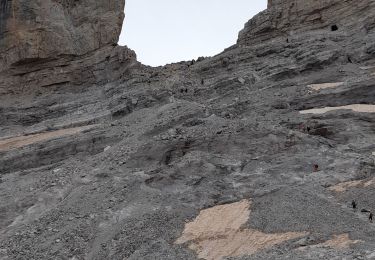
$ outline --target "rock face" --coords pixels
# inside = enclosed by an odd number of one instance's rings
[[[116,44],[122,27],[124,4],[124,0],[82,0],[78,1],[74,0],[37,0],[33,1],[23,0],[0,0],[0,71],[11,65],[23,64],[37,60],[50,59],[55,59],[59,57],[71,55],[76,56],[83,55],[97,49],[109,44]]]
[[[269,8],[249,21],[239,36],[238,43],[215,56],[153,68],[138,63],[134,52],[126,47],[114,46],[119,32],[116,24],[123,16],[120,1],[72,1],[69,9],[66,1],[1,1],[1,52],[4,57],[15,50],[10,46],[19,46],[27,50],[2,63],[0,75],[0,259],[127,259],[131,260],[220,259],[374,259],[375,229],[369,218],[375,210],[375,147],[374,142],[375,112],[375,9],[373,1],[277,0],[269,1]],[[30,30],[26,37],[32,38],[47,33],[51,35],[39,50],[43,55],[35,57],[35,42],[11,42],[12,12],[18,13],[18,28]],[[98,24],[91,21],[113,21],[104,24],[110,27],[102,36],[95,34]],[[42,12],[37,8],[45,5],[59,6],[59,15]],[[66,28],[70,32],[55,49],[47,44],[55,41]],[[352,199],[356,201],[357,209],[351,208]],[[76,36],[83,41],[69,41]],[[47,20],[46,15],[60,20]]]
[[[273,39],[280,37],[285,39],[294,35],[299,35],[311,32],[315,30],[330,31],[340,30],[348,34],[357,35],[351,37],[359,37],[367,35],[368,31],[373,29],[375,25],[375,19],[373,15],[373,10],[375,5],[374,1],[368,0],[363,1],[343,0],[322,0],[314,1],[292,0],[268,0],[268,9],[251,20],[246,24],[244,29],[240,34],[238,43],[242,45],[252,44],[261,41]]]
[[[89,86],[117,79],[128,71],[129,67],[137,65],[135,52],[125,47],[116,46],[122,28],[124,4],[124,0],[107,0],[103,1],[85,0],[80,1],[72,0],[45,0],[35,1],[13,0],[1,0],[0,11],[0,78],[0,94],[5,95],[29,91],[34,93],[42,88],[58,86]]]

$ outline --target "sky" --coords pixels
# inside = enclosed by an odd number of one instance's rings
[[[126,45],[137,53],[138,60],[147,65],[156,66],[179,61],[196,59],[200,56],[212,56],[221,52],[226,48],[236,43],[238,33],[250,18],[266,8],[267,4],[267,0],[127,0],[125,10],[126,15],[119,42],[120,45]]]

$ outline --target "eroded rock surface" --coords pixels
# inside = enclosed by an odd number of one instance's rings
[[[317,32],[321,34],[325,31],[340,31],[352,36],[355,41],[354,37],[366,36],[368,32],[372,30],[374,26],[373,10],[375,3],[371,0],[354,1],[350,0],[320,0],[314,1],[292,0],[268,0],[268,9],[251,20],[246,24],[244,29],[240,34],[238,44],[253,44],[260,41],[281,38],[284,40],[297,35],[301,36],[307,33]]]
[[[215,56],[153,68],[137,63],[135,53],[126,47],[115,46],[122,17],[122,1],[0,1],[0,53],[2,66],[0,74],[0,259],[118,259],[143,260],[208,259],[374,259],[375,227],[369,220],[370,212],[375,212],[374,165],[375,81],[375,12],[374,1],[277,0],[269,2],[269,8],[249,21],[239,36],[238,43]],[[28,46],[9,40],[24,31],[20,40],[31,40]],[[336,108],[327,113],[302,113],[311,109]],[[51,47],[66,31],[70,34],[61,40],[61,46]],[[41,37],[48,34],[48,39],[37,44],[32,37]],[[357,211],[351,208],[352,199],[358,203]],[[11,30],[13,21],[19,30]],[[42,11],[47,7],[53,10],[49,13]]]
[[[37,0],[33,1],[25,0],[0,0],[0,71],[4,70],[10,65],[28,63],[36,60],[55,59],[62,56],[77,55],[82,55],[98,49],[109,44],[116,44],[122,27],[124,4],[124,0],[82,0],[78,1],[74,0]]]

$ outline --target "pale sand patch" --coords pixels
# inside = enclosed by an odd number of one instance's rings
[[[362,242],[361,240],[352,240],[349,238],[349,234],[345,233],[347,234],[335,235],[334,235],[332,239],[326,241],[326,242],[314,245],[308,246],[300,247],[296,250],[305,250],[320,247],[329,247],[334,249],[341,250],[349,248],[352,245]]]
[[[375,113],[375,105],[361,104],[352,104],[352,105],[333,107],[329,107],[313,109],[306,110],[300,111],[300,114],[323,114],[327,112],[344,109],[347,110],[351,110],[355,112],[368,113]]]
[[[344,192],[351,188],[358,187],[366,187],[375,186],[375,178],[372,179],[367,181],[365,180],[351,181],[340,183],[336,185],[329,187],[328,189],[335,192],[340,193]]]
[[[268,248],[288,240],[304,236],[308,233],[304,232],[292,232],[276,234],[266,234],[256,230],[250,229],[240,229],[248,221],[250,213],[250,203],[247,199],[239,202],[226,205],[222,205],[201,211],[197,218],[193,221],[185,225],[185,229],[182,235],[175,243],[180,244],[190,242],[189,248],[197,252],[199,257],[208,260],[219,260],[225,257],[233,257],[253,254],[260,250]]]
[[[363,186],[366,187],[375,186],[375,178],[371,180],[364,183]]]
[[[349,234],[342,234],[340,235],[335,235],[333,239],[329,240],[324,243],[323,243],[319,245],[326,246],[336,249],[343,249],[351,247],[349,246],[361,242],[360,240],[352,240],[349,238]]]
[[[357,187],[363,184],[363,181],[359,180],[360,181],[351,181],[340,183],[336,185],[332,186],[328,188],[331,192],[332,191],[340,193],[347,191],[350,188]]]
[[[333,83],[329,83],[315,84],[308,85],[308,87],[312,89],[317,91],[320,90],[325,89],[338,87],[344,84],[344,82],[337,82]]]
[[[64,136],[77,134],[78,133],[91,129],[97,126],[98,125],[89,125],[91,126],[86,126],[66,129],[36,134],[29,135],[25,136],[20,136],[9,138],[4,139],[0,139],[0,151],[5,151],[17,148],[19,148],[36,143]]]

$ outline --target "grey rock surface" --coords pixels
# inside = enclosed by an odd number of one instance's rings
[[[366,36],[369,30],[374,26],[373,10],[375,3],[371,0],[361,1],[343,0],[345,1],[335,0],[303,1],[302,0],[268,0],[268,9],[259,14],[248,22],[240,33],[238,41],[239,45],[247,45],[277,38],[281,38],[285,40],[296,35],[301,36],[302,33],[318,30],[344,31],[347,35],[357,39],[361,36]]]
[[[113,44],[117,43],[121,29],[124,16],[123,12],[125,1],[121,0],[37,0],[33,1],[25,0],[0,0],[0,72],[11,65],[27,63],[37,60],[45,60],[54,59],[64,56],[71,56],[83,55],[109,44]]]
[[[260,247],[255,253],[234,256],[228,253],[228,259],[375,259],[375,226],[360,209],[375,211],[375,135],[375,56],[375,1],[364,0],[352,1],[270,1],[268,9],[251,20],[240,34],[238,43],[216,56],[151,68],[137,62],[135,53],[126,47],[112,46],[118,36],[119,27],[109,30],[103,45],[97,43],[96,48],[80,49],[72,56],[57,51],[58,57],[15,63],[0,72],[0,259],[101,259],[198,259],[197,251],[189,243],[177,244],[176,240],[183,234],[186,223],[195,219],[203,210],[244,200],[252,201],[248,222],[241,228],[268,234],[300,232],[302,236],[269,246]],[[111,21],[122,20],[122,1],[101,1],[97,10],[92,1],[78,1],[75,15],[82,15],[82,10],[96,10],[91,19],[116,9]],[[0,10],[0,54],[4,55],[4,33],[10,1],[1,1]],[[312,108],[339,107],[358,104],[352,109],[335,109],[322,114],[300,113]],[[357,200],[358,210],[351,209],[351,200]],[[46,1],[60,6],[67,2]],[[334,22],[339,30],[330,30]],[[360,105],[368,105],[365,112]],[[12,1],[13,5],[23,1]]]

